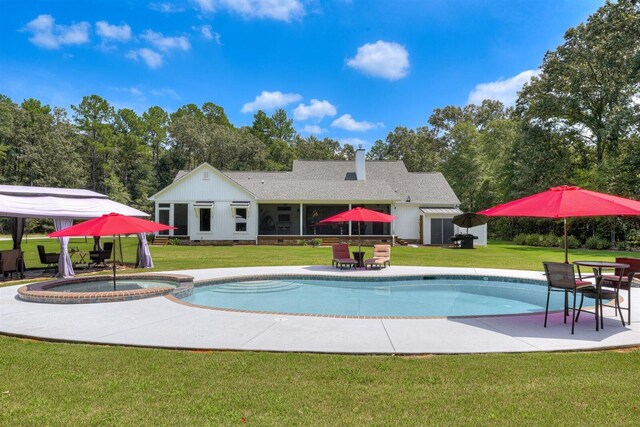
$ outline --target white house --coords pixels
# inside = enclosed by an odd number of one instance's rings
[[[190,171],[180,171],[172,183],[151,197],[155,204],[156,218],[159,222],[176,226],[176,230],[159,233],[197,241],[215,243],[294,244],[297,240],[315,237],[353,241],[358,234],[358,223],[318,225],[320,220],[356,206],[361,206],[398,216],[391,224],[373,223],[360,223],[363,240],[377,242],[398,239],[411,243],[436,244],[448,244],[452,235],[461,231],[451,223],[451,219],[462,212],[457,208],[460,202],[441,173],[409,173],[402,161],[365,161],[365,149],[357,149],[355,161],[294,161],[291,172],[255,172],[221,171],[205,163]],[[468,230],[479,237],[475,244],[486,245],[486,225]]]

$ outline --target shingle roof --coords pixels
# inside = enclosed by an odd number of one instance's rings
[[[249,172],[223,171],[223,173],[241,185],[261,199],[272,200],[339,200],[388,201],[405,202],[409,197],[411,202],[434,206],[456,205],[460,203],[453,191],[441,173],[409,173],[402,161],[374,161],[366,162],[366,179],[358,182],[355,175],[355,161],[309,161],[295,160],[291,172]]]

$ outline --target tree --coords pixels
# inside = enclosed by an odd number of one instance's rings
[[[565,33],[564,43],[555,50],[547,53],[544,58],[540,75],[525,86],[518,100],[517,108],[524,119],[534,124],[543,124],[552,128],[554,133],[569,136],[592,148],[596,166],[600,168],[606,155],[617,151],[625,136],[638,131],[639,107],[635,100],[640,83],[640,13],[636,0],[620,0],[614,3],[608,0],[598,11],[588,18],[587,22],[570,29]]]
[[[202,111],[209,123],[213,123],[221,126],[228,127],[234,127],[229,121],[222,107],[215,104],[211,102],[207,102],[202,105]]]
[[[105,188],[104,183],[105,176],[104,165],[108,161],[109,146],[111,143],[111,126],[114,115],[114,111],[107,101],[97,95],[84,96],[79,106],[71,106],[76,124],[82,135],[82,140],[85,146],[85,152],[91,166],[90,177],[90,188],[95,191],[100,186]]]
[[[167,147],[167,132],[169,116],[161,107],[155,106],[150,108],[143,114],[142,118],[144,125],[144,137],[147,144],[152,149],[152,161],[157,172],[161,152]]]

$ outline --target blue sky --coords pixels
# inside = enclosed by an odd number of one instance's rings
[[[312,133],[366,146],[383,137],[396,126],[423,126],[434,108],[495,98],[511,104],[519,87],[535,73],[545,53],[560,44],[565,30],[587,19],[605,0],[387,0],[224,0],[16,1],[0,0],[0,92],[19,102],[30,96],[63,108],[78,103],[83,95],[99,94],[118,108],[128,107],[140,112],[156,104],[171,112],[183,104],[211,101],[224,107],[231,121],[238,126],[251,124],[253,112],[260,107],[271,113],[277,106],[287,109],[301,135]]]

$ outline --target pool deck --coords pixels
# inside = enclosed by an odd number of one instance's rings
[[[640,319],[640,288],[633,288],[632,324],[622,328],[619,318],[613,318],[613,309],[605,309],[605,328],[596,333],[593,316],[584,314],[576,325],[575,335],[570,335],[571,325],[563,323],[561,313],[550,314],[547,328],[543,328],[544,314],[483,317],[416,319],[378,319],[283,315],[236,312],[189,306],[164,297],[158,297],[142,300],[94,304],[62,305],[25,302],[16,298],[18,285],[0,288],[0,333],[41,339],[103,344],[188,349],[239,350],[365,354],[393,354],[476,353],[587,350],[640,345]],[[386,276],[443,274],[516,277],[543,280],[542,272],[491,269],[394,266],[380,271],[340,270],[325,266],[301,266],[297,267],[258,267],[187,270],[170,272],[191,275],[197,281],[239,276],[278,274],[356,276]]]

